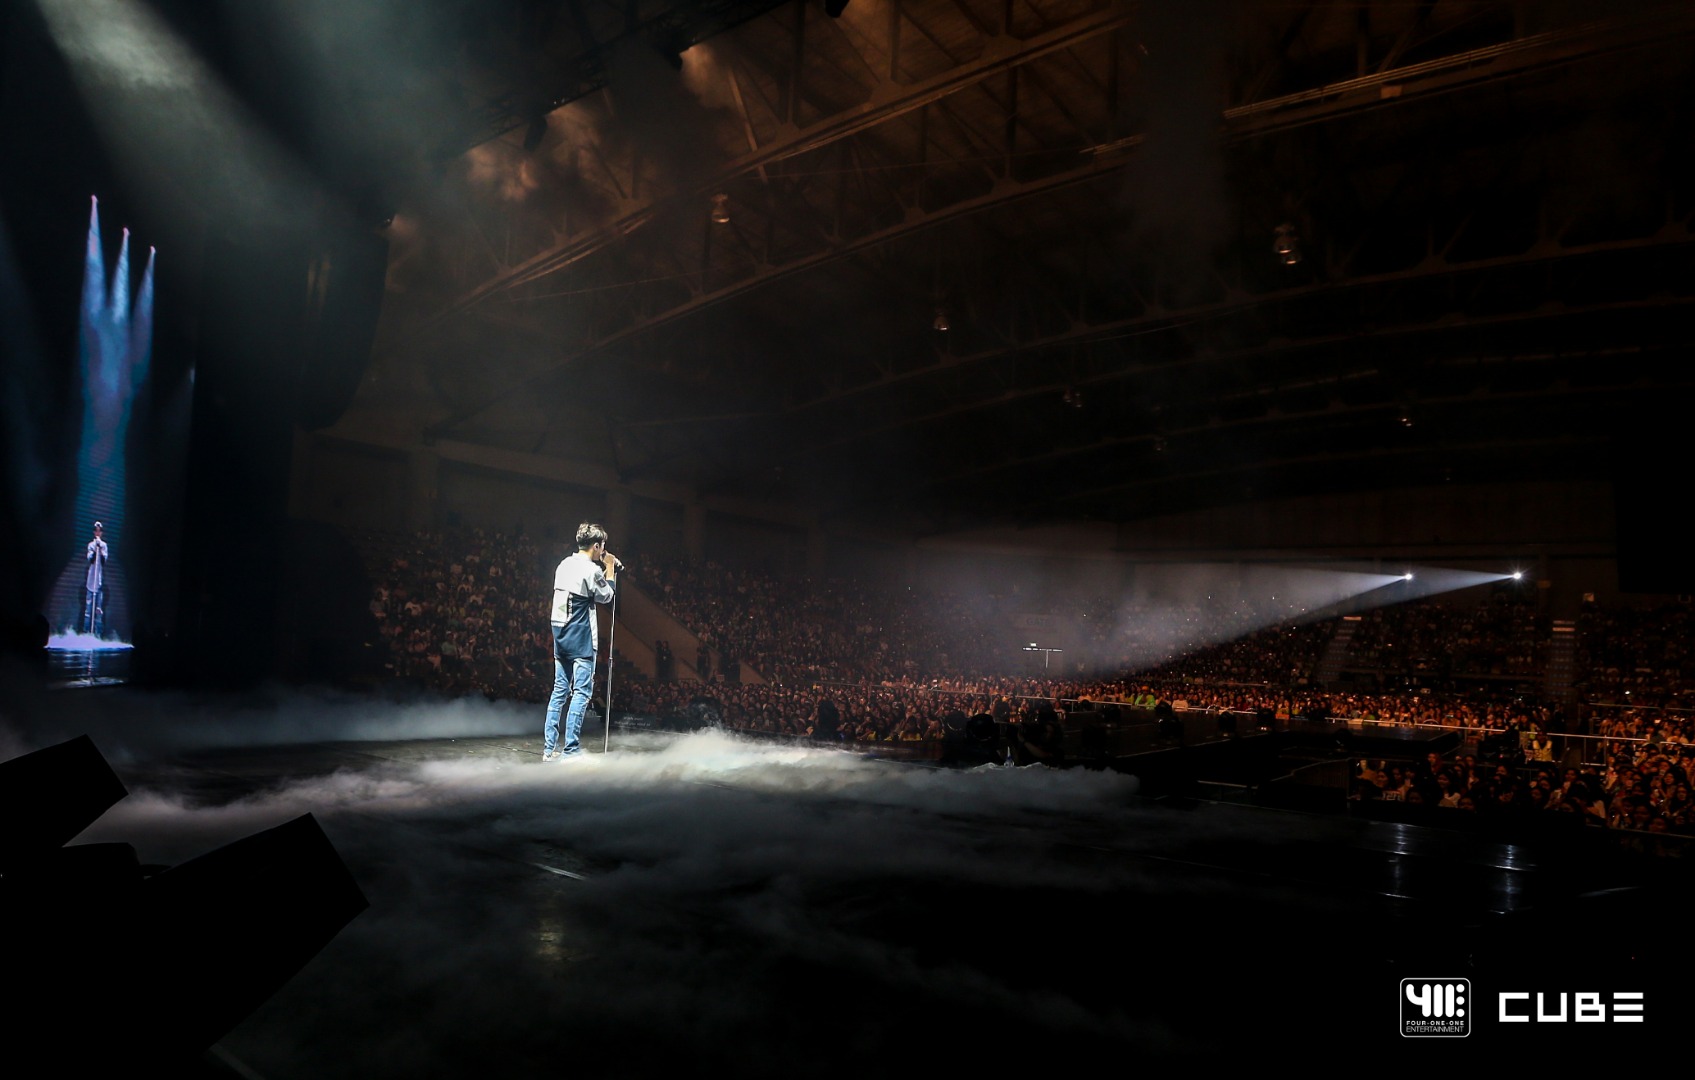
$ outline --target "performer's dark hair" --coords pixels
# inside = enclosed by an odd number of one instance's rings
[[[606,530],[598,524],[585,522],[578,526],[575,537],[578,550],[585,551],[591,548],[597,543],[603,543],[609,538]]]

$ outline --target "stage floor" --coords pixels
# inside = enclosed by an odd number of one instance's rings
[[[57,637],[45,651],[49,684],[58,689],[74,689],[115,686],[127,682],[131,676],[133,649],[128,643],[105,642],[85,636]]]
[[[1585,845],[1514,844],[1454,831],[1205,802],[1144,799],[1133,775],[1049,767],[950,769],[704,732],[614,731],[610,754],[592,732],[586,760],[544,765],[536,735],[309,743],[131,754],[114,763],[132,793],[81,839],[131,841],[145,862],[171,864],[307,811],[317,816],[372,904],[289,984],[216,1046],[207,1068],[254,1078],[645,1076],[723,1068],[745,1076],[860,1076],[874,1070],[936,1066],[1000,1076],[1056,1067],[1195,1067],[1278,1062],[1338,1070],[1427,1056],[1433,1065],[1496,1048],[1520,1063],[1555,1058],[1575,1039],[1632,1054],[1671,1029],[1692,995],[1658,974],[1661,934],[1620,913],[1617,897],[1651,906],[1688,901],[1682,868]],[[1499,1024],[1500,991],[1623,992],[1648,989],[1647,1024]],[[1402,979],[1470,980],[1475,1007],[1469,1040],[1402,1036]],[[1622,888],[1605,907],[1584,894]]]

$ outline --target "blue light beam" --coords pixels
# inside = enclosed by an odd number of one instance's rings
[[[74,556],[54,588],[53,600],[58,623],[67,630],[89,630],[84,610],[87,563],[83,549],[95,521],[101,521],[110,555],[103,576],[102,617],[96,625],[100,637],[120,640],[128,637],[129,621],[122,571],[127,484],[126,447],[133,403],[149,372],[152,344],[155,252],[150,248],[137,298],[130,302],[130,234],[125,230],[111,281],[107,283],[97,197],[92,202],[85,261],[78,344],[84,398],[77,468]]]

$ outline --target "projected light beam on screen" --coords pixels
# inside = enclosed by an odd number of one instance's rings
[[[55,587],[53,621],[69,635],[120,641],[129,637],[128,614],[122,572],[125,538],[127,474],[125,456],[132,405],[147,376],[152,345],[154,252],[150,249],[133,307],[130,300],[130,237],[126,228],[109,285],[106,276],[97,198],[91,207],[80,318],[79,355],[84,401],[78,457],[75,526],[78,532],[71,561]],[[107,555],[100,573],[91,576],[86,550],[96,522],[102,523]]]

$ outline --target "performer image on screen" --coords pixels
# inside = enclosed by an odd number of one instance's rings
[[[577,551],[559,563],[554,579],[551,621],[555,664],[555,682],[547,708],[544,732],[543,761],[561,761],[581,758],[580,731],[592,691],[599,632],[595,606],[614,600],[619,559],[604,549],[608,536],[603,526],[585,522],[578,527],[575,538]],[[560,721],[564,714],[564,732],[561,738]]]
[[[97,635],[104,632],[104,572],[109,553],[108,545],[103,538],[103,523],[96,520],[93,525],[93,537],[86,546],[87,570],[85,580],[84,608],[79,630],[90,635]]]

